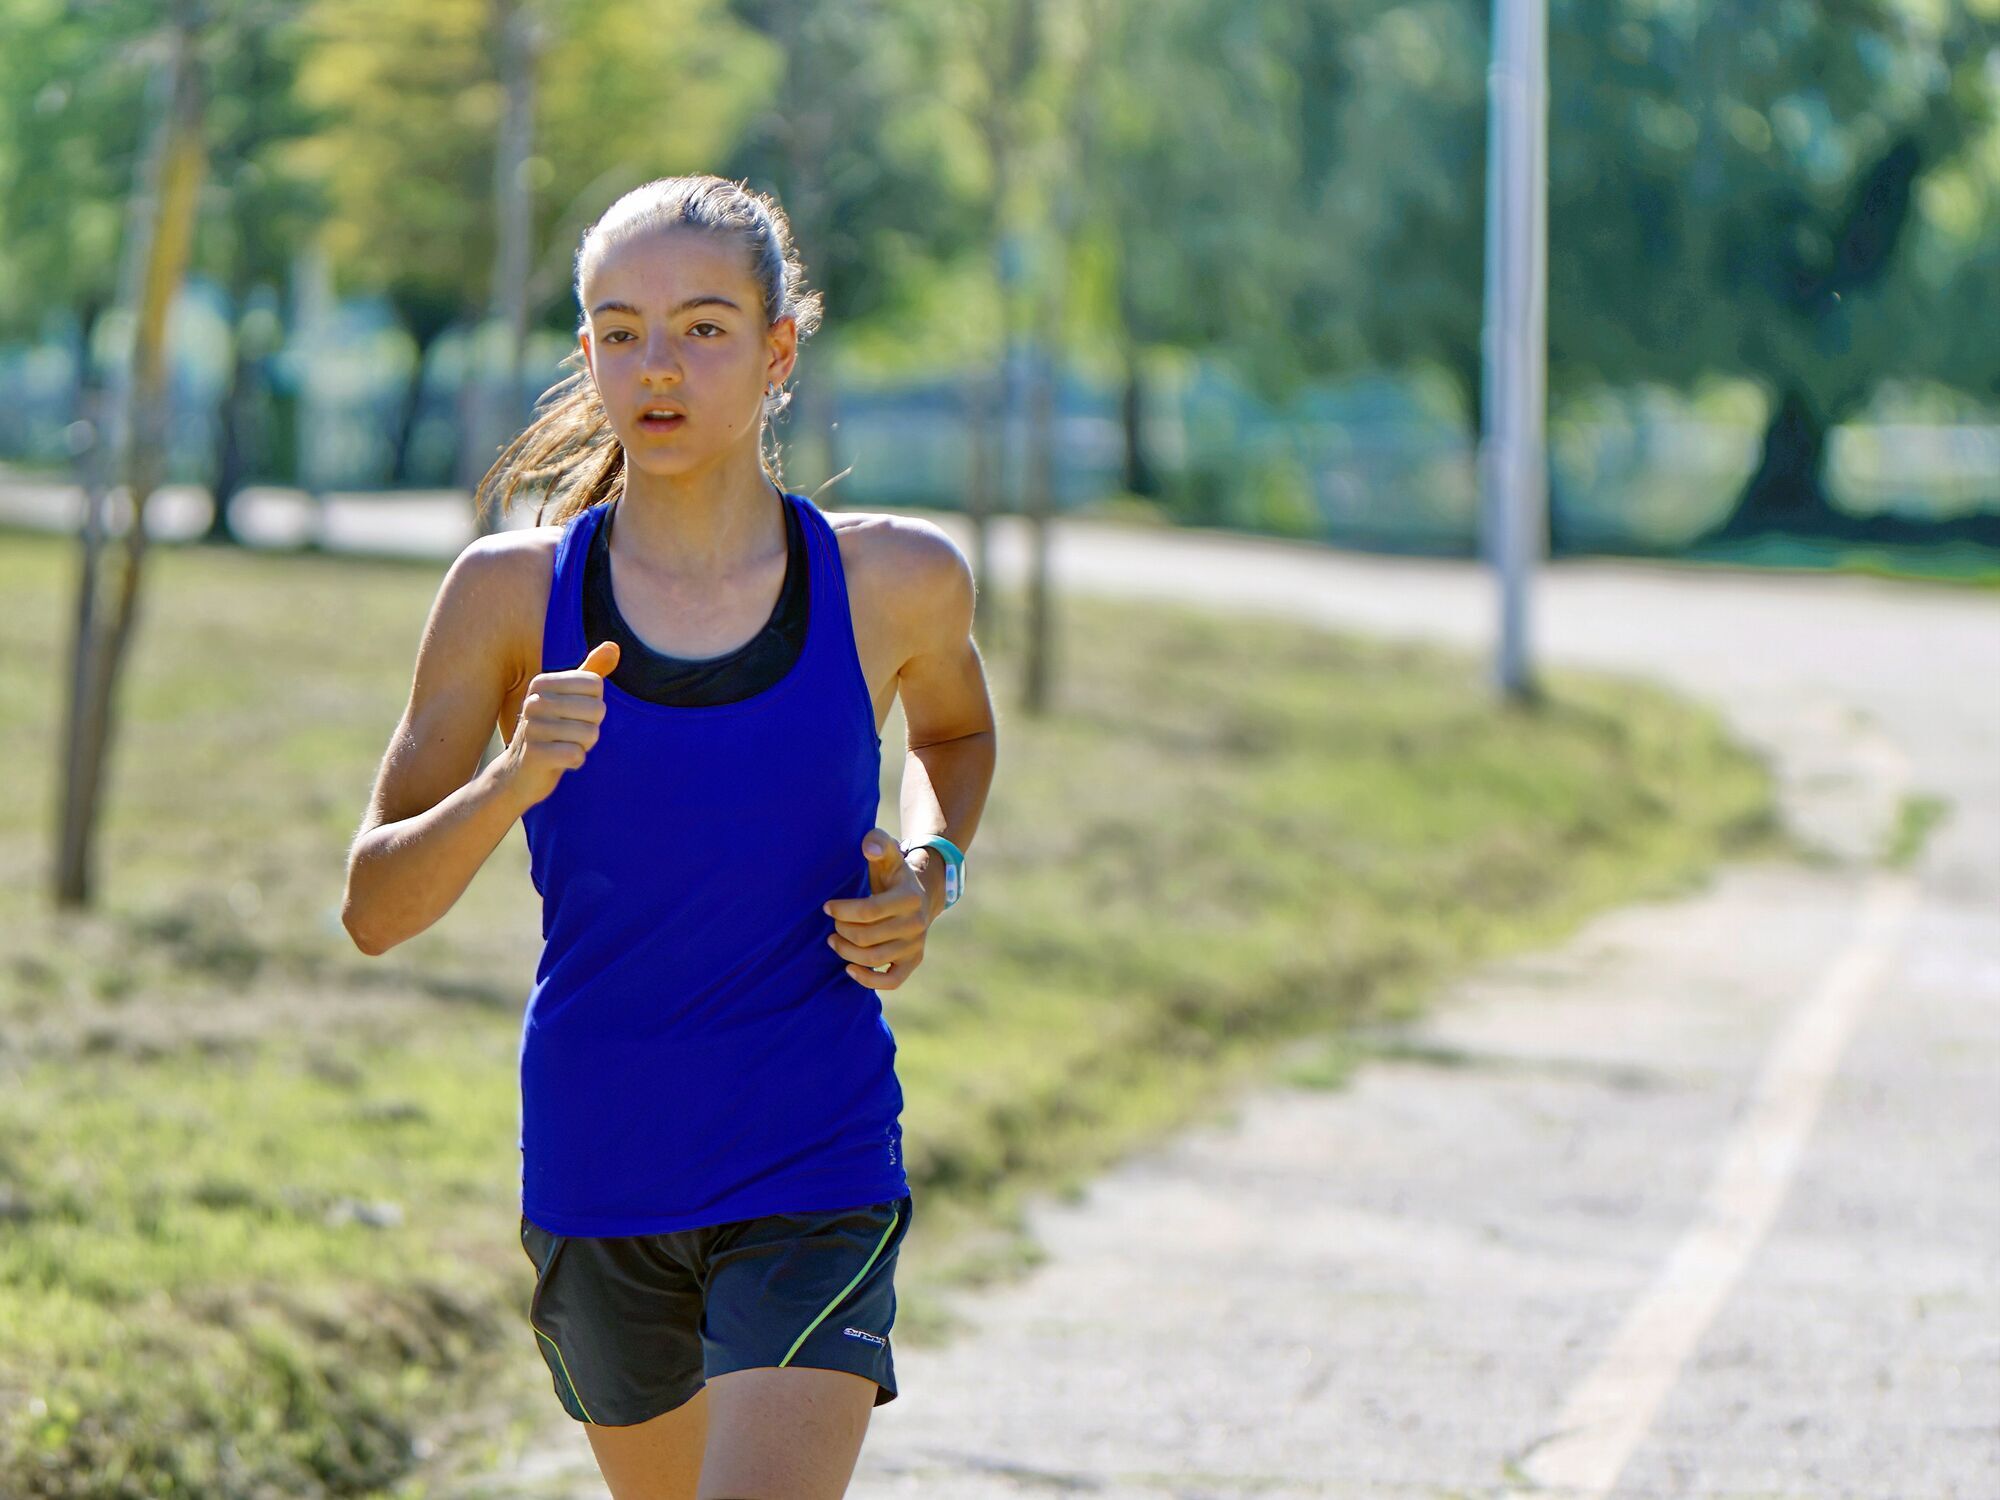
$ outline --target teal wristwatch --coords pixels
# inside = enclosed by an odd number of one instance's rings
[[[948,909],[961,898],[964,888],[964,853],[948,839],[941,835],[933,835],[900,847],[906,858],[917,850],[926,847],[935,848],[945,859],[945,905],[943,909]]]

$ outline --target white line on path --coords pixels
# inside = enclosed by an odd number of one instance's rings
[[[1788,1015],[1752,1090],[1744,1115],[1729,1137],[1696,1217],[1650,1286],[1626,1316],[1598,1364],[1572,1390],[1548,1440],[1537,1444],[1522,1469],[1536,1487],[1508,1492],[1509,1500],[1599,1500],[1609,1493],[1685,1363],[1765,1233],[1786,1191],[1842,1052],[1907,925],[1918,892],[1915,880],[1902,874],[1877,873],[1865,889],[1856,934],[1826,971],[1816,989]],[[1898,791],[1906,784],[1907,766],[1899,751],[1889,751],[1899,773],[1893,778]]]

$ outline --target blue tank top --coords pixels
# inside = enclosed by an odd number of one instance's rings
[[[834,929],[821,904],[870,893],[862,839],[877,820],[882,746],[856,648],[837,537],[809,499],[786,494],[804,528],[809,575],[807,631],[797,660],[773,685],[737,701],[689,708],[653,702],[605,682],[606,714],[589,757],[522,817],[545,939],[520,1038],[522,1213],[553,1234],[589,1237],[663,1233],[774,1213],[831,1211],[906,1195],[894,1040],[877,993],[852,978],[825,939]],[[543,637],[542,671],[574,669],[586,654],[582,589],[591,540],[608,507],[600,504],[569,520],[558,545]]]

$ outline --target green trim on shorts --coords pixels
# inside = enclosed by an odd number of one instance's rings
[[[581,1399],[560,1348],[555,1340],[538,1327],[533,1327],[536,1334],[544,1340],[555,1353],[564,1380],[579,1410],[583,1412],[585,1420],[594,1423]],[[538,1273],[538,1279],[546,1277],[547,1271],[563,1241],[562,1236],[552,1236],[552,1241],[547,1255],[542,1259]]]
[[[832,1311],[861,1281],[873,1265],[900,1221],[900,1209],[893,1211],[891,1221],[868,1260],[838,1295],[830,1301],[798,1337],[780,1363],[780,1367],[786,1366],[808,1337]]]
[[[582,1401],[559,1347],[553,1339],[537,1327],[534,1331],[544,1340],[555,1353],[565,1382],[579,1409],[583,1411],[585,1420],[594,1423]]]

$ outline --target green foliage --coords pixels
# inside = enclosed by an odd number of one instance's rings
[[[32,334],[55,306],[81,310],[88,320],[113,300],[128,209],[153,121],[152,83],[167,24],[161,7],[124,0],[81,6],[33,0],[0,13],[0,223],[16,227],[0,244],[0,329]],[[204,8],[196,50],[205,78],[205,187],[192,267],[241,292],[257,281],[279,284],[315,220],[317,206],[311,186],[289,171],[284,149],[316,122],[293,87],[305,36],[293,11],[252,0],[221,0]]]
[[[125,211],[146,134],[145,99],[149,58],[142,41],[159,22],[157,8],[137,0],[78,7],[55,0],[23,0],[0,8],[0,227],[0,332],[32,336],[51,309],[103,306],[114,296]]]
[[[296,250],[317,229],[323,206],[317,186],[292,169],[289,153],[298,140],[327,123],[325,116],[311,109],[295,85],[310,39],[294,11],[242,0],[237,9],[224,9],[209,35],[206,122],[209,151],[209,197],[214,206],[198,238],[194,266],[241,296],[254,286],[285,287]]]
[[[1964,362],[1970,329],[1938,319],[1938,297],[1979,245],[1979,228],[1920,183],[1958,181],[1969,168],[2000,186],[1990,146],[1995,91],[1983,77],[2000,34],[1970,7],[1859,0],[1832,12],[1798,3],[1715,12],[1559,6],[1551,22],[1550,349],[1565,381],[1653,379],[1685,385],[1706,372],[1749,373],[1774,387],[1808,392],[1816,408],[1836,421],[1885,376]],[[2000,371],[1986,339],[1982,365]]]
[[[324,242],[347,285],[390,289],[401,300],[477,313],[487,305],[493,257],[494,136],[504,101],[493,63],[492,8],[485,0],[445,0],[414,6],[387,0],[315,0],[305,21],[313,38],[299,90],[328,120],[295,154],[298,167],[324,183],[333,207]],[[644,0],[548,0],[539,6],[545,41],[537,69],[534,243],[538,246],[530,309],[574,327],[568,296],[572,258],[583,227],[620,193],[652,177],[708,167],[769,96],[774,58],[756,39],[727,20],[717,0],[679,7],[670,26]]]
[[[1088,185],[1088,232],[1105,242],[1115,263],[1113,305],[1103,313],[1133,343],[1210,347],[1233,358],[1267,397],[1330,368],[1363,268],[1322,239],[1314,184],[1301,180],[1323,142],[1309,132],[1326,103],[1315,71],[1335,46],[1334,7],[1323,0],[1301,7],[1245,6],[1226,0],[1158,0],[1111,7],[1098,72],[1083,84],[1097,98],[1096,129],[1078,166]]]
[[[1976,286],[1993,286],[2000,160],[1990,62],[1997,41],[1992,8],[1863,0],[1832,12],[1798,3],[1731,9],[1556,2],[1549,21],[1549,375],[1554,394],[1645,380],[1687,389],[1707,376],[1744,374],[1808,391],[1834,419],[1887,375],[1948,370],[1971,389],[1992,390],[2000,368],[1973,312]],[[1409,4],[1305,6],[1316,40],[1296,55],[1329,58],[1302,124],[1301,159],[1327,163],[1322,194],[1291,203],[1310,242],[1333,248],[1309,297],[1341,306],[1351,321],[1321,366],[1357,357],[1383,364],[1433,363],[1459,379],[1467,422],[1477,422],[1488,40],[1478,10],[1422,0]],[[1335,282],[1336,266],[1358,267],[1366,282]]]
[[[937,53],[935,6],[913,0],[734,0],[730,9],[768,45],[775,67],[770,106],[751,117],[724,155],[724,171],[774,193],[785,207],[814,283],[843,324],[858,324],[906,297],[906,279],[931,275],[919,260],[945,260],[984,244],[963,157],[967,142],[939,104],[931,67]]]
[[[1949,814],[1951,802],[1933,794],[1906,794],[1899,804],[1897,820],[1883,854],[1883,862],[1891,867],[1904,868],[1914,863],[1925,847],[1932,832]]]
[[[1193,461],[1176,474],[1167,498],[1168,511],[1191,524],[1242,529],[1266,534],[1304,538],[1323,535],[1324,523],[1312,494],[1310,479],[1297,455],[1275,444],[1239,458],[1219,458]]]
[[[1019,256],[1024,298],[1057,274],[1069,291],[1061,327],[1023,327],[1107,364],[1175,347],[1226,360],[1276,405],[1305,381],[1375,367],[1447,371],[1468,424],[1478,411],[1487,47],[1485,11],[1453,0],[1307,0],[1285,7],[1226,0],[949,0],[697,0],[664,24],[649,0],[525,0],[541,26],[535,97],[533,315],[568,331],[570,260],[582,228],[619,192],[661,173],[719,169],[776,191],[791,213],[850,377],[871,359],[904,366],[989,359],[1001,332],[996,248],[1004,234]],[[1799,1],[1729,10],[1557,0],[1550,21],[1550,377],[1555,395],[1644,381],[1687,390],[1716,374],[1798,391],[1833,421],[1887,377],[1940,380],[1993,400],[2000,377],[1983,319],[2000,266],[2000,137],[1991,64],[2000,22],[1993,5],[1856,0],[1831,12]],[[494,132],[502,104],[487,0],[310,0],[299,6],[223,0],[203,8],[211,162],[195,269],[236,290],[279,281],[297,251],[321,245],[342,288],[387,290],[418,346],[490,302]],[[0,25],[0,331],[33,335],[51,308],[94,314],[111,298],[163,14],[138,0],[17,0]]]

